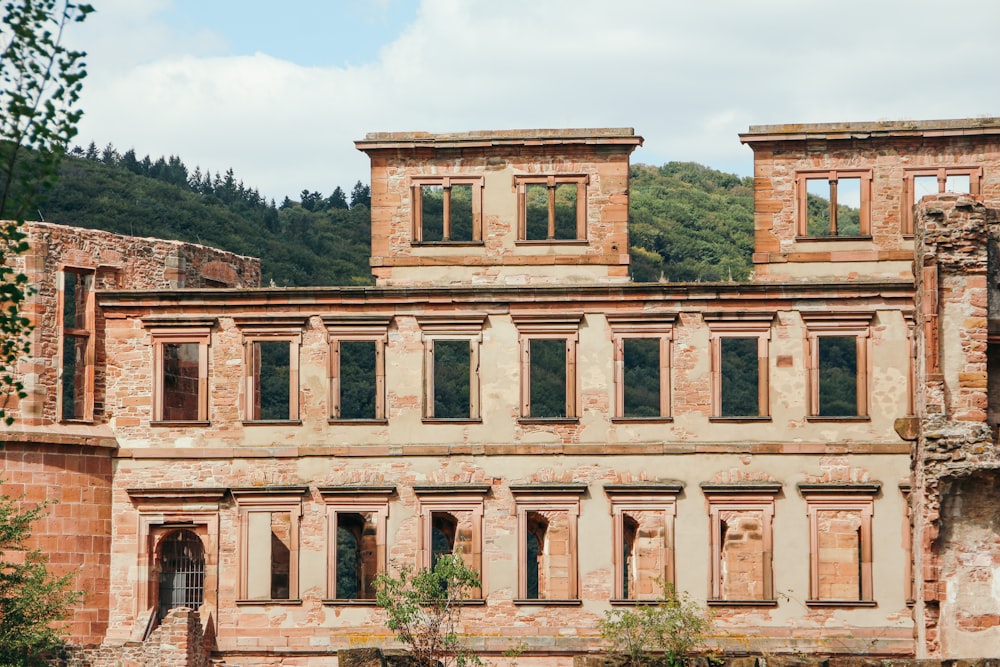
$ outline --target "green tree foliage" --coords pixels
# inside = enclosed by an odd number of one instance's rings
[[[11,396],[24,397],[24,386],[14,375],[18,360],[30,352],[29,335],[32,328],[30,321],[20,313],[22,305],[30,291],[27,276],[14,270],[8,262],[12,257],[26,251],[25,236],[20,227],[26,212],[33,208],[37,194],[54,182],[59,162],[69,141],[76,135],[76,127],[83,113],[76,107],[86,73],[83,52],[65,48],[61,42],[64,29],[71,23],[83,21],[93,9],[90,5],[61,0],[18,0],[6,3],[0,31],[0,420],[9,425],[13,421],[6,409]]]
[[[607,611],[599,624],[599,629],[612,654],[623,660],[631,667],[640,667],[653,661],[653,656],[662,655],[668,667],[678,667],[682,665],[686,656],[701,646],[706,636],[711,632],[713,625],[710,613],[701,607],[686,594],[677,594],[673,587],[660,582],[664,592],[660,599],[651,604],[640,603],[633,608],[618,608]]]
[[[111,164],[86,156],[91,150],[77,149],[62,162],[59,182],[37,203],[37,213],[47,220],[80,227],[98,229],[128,235],[166,238],[209,245],[233,252],[261,258],[264,284],[284,286],[371,285],[368,257],[370,253],[370,218],[368,208],[331,206],[317,193],[309,193],[307,200],[313,211],[287,198],[280,209],[263,198],[257,190],[244,185],[230,169],[223,174],[205,172],[198,168],[190,171],[178,157],[130,160],[127,152]]]
[[[411,567],[404,567],[396,578],[383,573],[376,578],[376,602],[387,614],[386,626],[396,634],[397,639],[407,645],[416,663],[422,667],[464,667],[483,663],[463,642],[458,632],[461,603],[470,597],[472,591],[480,587],[479,574],[466,566],[459,554],[446,554],[437,558],[433,568],[417,570]]]
[[[0,497],[0,667],[35,667],[49,664],[48,659],[55,655],[63,644],[62,633],[52,625],[65,618],[69,607],[80,598],[81,594],[70,590],[72,572],[60,577],[52,576],[47,569],[47,556],[38,550],[28,548],[32,524],[44,515],[44,506],[22,511],[14,499],[4,495]]]
[[[670,162],[658,168],[645,165],[634,165],[630,172],[630,234],[633,280],[640,282],[656,281],[662,278],[668,281],[745,281],[750,273],[753,242],[753,208],[752,179],[724,173],[694,163]]]

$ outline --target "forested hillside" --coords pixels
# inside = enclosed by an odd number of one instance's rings
[[[339,185],[328,195],[303,189],[296,202],[287,197],[279,205],[263,199],[255,189],[245,186],[230,169],[223,174],[188,170],[179,157],[138,159],[132,150],[120,154],[110,145],[100,152],[92,143],[88,150],[77,149],[63,161],[60,180],[39,204],[38,219],[132,235],[166,238],[201,243],[261,258],[265,284],[282,286],[361,285],[372,283],[367,260],[370,250],[370,189],[358,181],[348,195]],[[631,168],[631,205],[630,218],[632,274],[635,281],[718,281],[747,279],[752,248],[752,179],[719,172],[694,163],[671,162],[658,168],[639,164]]]

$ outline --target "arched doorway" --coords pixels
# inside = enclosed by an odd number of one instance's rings
[[[193,531],[184,529],[173,532],[163,539],[160,548],[160,567],[158,595],[157,619],[162,620],[171,609],[177,607],[188,607],[196,610],[204,603],[205,567],[205,555],[202,541]]]

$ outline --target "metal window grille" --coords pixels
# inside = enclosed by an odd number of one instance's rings
[[[181,530],[173,533],[164,539],[161,550],[161,562],[159,588],[158,619],[162,620],[171,608],[186,607],[198,609],[204,600],[205,562],[204,549],[200,538],[190,530]]]

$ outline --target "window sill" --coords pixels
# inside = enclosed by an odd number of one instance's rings
[[[581,606],[583,602],[579,599],[544,599],[538,598],[534,599],[522,598],[517,598],[512,601],[515,605],[528,605],[551,606]]]
[[[515,246],[523,245],[524,246],[536,246],[559,245],[588,245],[588,239],[536,239],[532,240],[524,239],[515,240]]]
[[[710,599],[709,599],[705,603],[710,607],[776,607],[778,603],[777,599],[759,600],[754,599],[746,600]]]
[[[346,606],[369,607],[373,607],[377,606],[377,601],[373,598],[371,599],[323,599],[321,604],[328,605]]]
[[[667,423],[675,421],[672,416],[661,416],[639,417],[630,417],[624,416],[622,417],[613,417],[611,420],[612,423],[632,424],[637,423]]]
[[[425,417],[420,421],[427,424],[482,424],[482,418],[439,418],[435,417],[431,418]]]
[[[810,423],[835,422],[867,422],[871,421],[870,416],[824,416],[814,415],[812,416],[807,416],[806,421]]]
[[[517,418],[517,423],[524,425],[566,424],[575,424],[579,423],[579,418],[575,417],[560,417],[546,418],[524,417]]]
[[[69,418],[63,418],[58,421],[63,424],[75,425],[91,425],[95,423],[95,419]]]
[[[772,420],[771,416],[713,416],[708,418],[710,423],[752,423],[757,422],[770,423]]]
[[[481,247],[485,246],[484,241],[457,241],[453,240],[445,241],[412,241],[410,245],[413,247],[453,247],[458,246]]]
[[[815,600],[811,599],[806,601],[806,605],[810,607],[876,607],[877,603],[873,600]]]
[[[206,420],[204,421],[197,420],[189,421],[180,421],[174,420],[166,421],[163,420],[159,421],[151,421],[149,425],[152,427],[206,427],[211,425],[211,422]]]
[[[288,419],[286,420],[242,420],[242,426],[302,426],[302,421],[298,419]]]
[[[327,422],[331,425],[383,425],[388,424],[388,419],[328,419]]]
[[[812,242],[817,241],[821,242],[828,241],[872,241],[873,237],[870,235],[859,235],[855,236],[841,235],[827,235],[823,236],[795,236],[795,242]]]
[[[661,603],[661,599],[654,598],[650,599],[632,599],[614,598],[609,600],[609,604],[613,606],[655,606]]]
[[[240,606],[269,605],[301,605],[303,600],[295,598],[297,599],[242,599],[236,600],[235,605]]]

